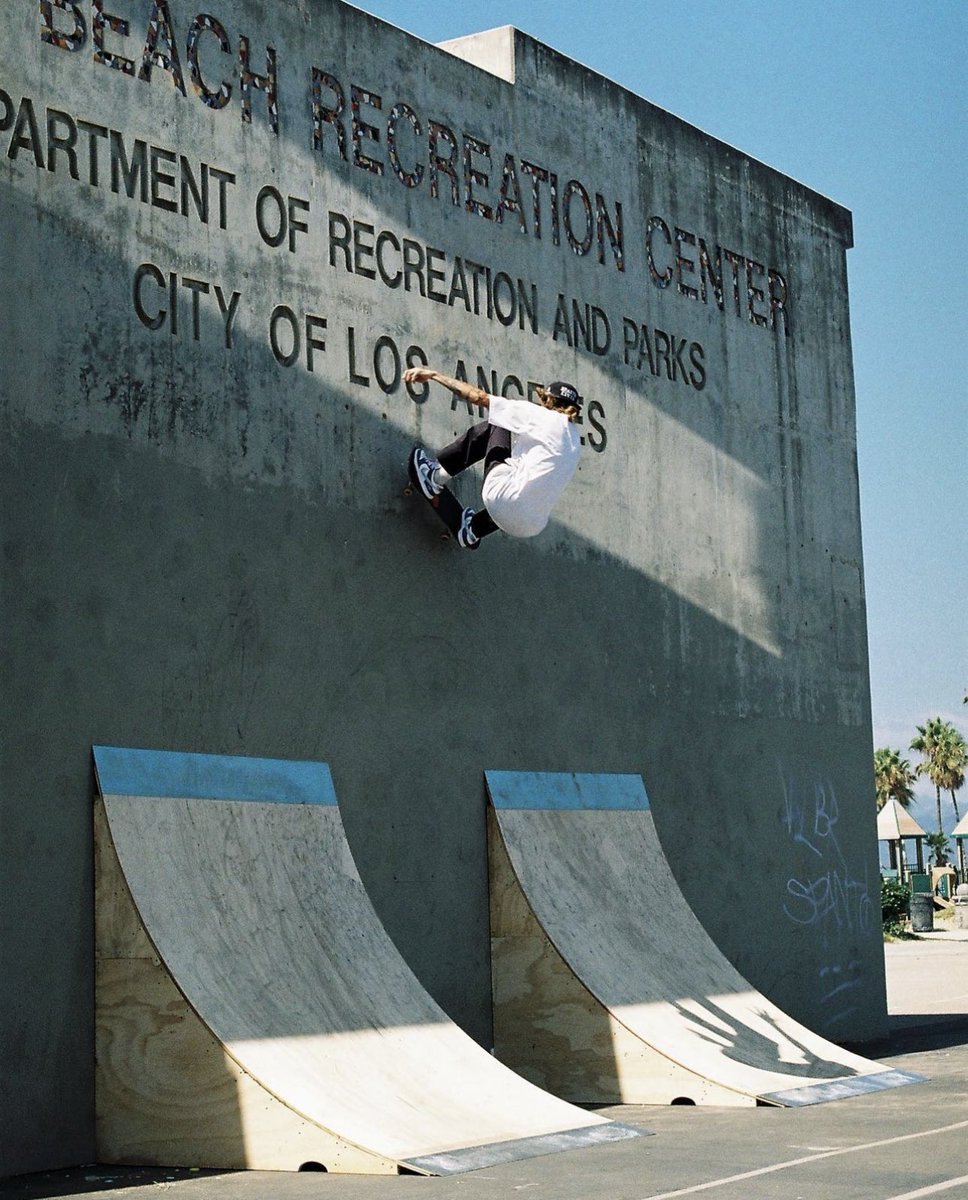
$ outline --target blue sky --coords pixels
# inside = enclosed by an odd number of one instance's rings
[[[853,212],[855,247],[848,256],[853,337],[875,745],[894,745],[916,762],[907,745],[928,716],[944,716],[968,735],[968,707],[960,703],[968,688],[968,474],[968,175],[968,0],[827,0],[799,5],[739,0],[694,0],[675,6],[653,0],[624,5],[598,0],[371,0],[360,7],[430,42],[510,23],[734,146],[838,201]],[[935,828],[933,788],[920,784],[914,814],[929,829]],[[968,808],[967,788],[958,797],[962,811]]]

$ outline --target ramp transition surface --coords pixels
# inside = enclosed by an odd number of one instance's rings
[[[719,951],[683,897],[659,843],[642,779],[632,775],[537,774],[488,771],[492,947],[496,1054],[504,1062],[559,1095],[583,1102],[744,1104],[762,1102],[785,1106],[811,1104],[919,1081],[920,1077],[885,1069],[810,1032],[757,992]]]
[[[635,1131],[552,1097],[502,1066],[454,1024],[421,986],[388,937],[365,892],[344,834],[329,771],[324,764],[97,748],[98,1034],[98,1141],[101,1160],[294,1170],[308,1163],[329,1170],[451,1174],[513,1159],[637,1135]]]

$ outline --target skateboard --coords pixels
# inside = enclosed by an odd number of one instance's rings
[[[462,505],[450,490],[446,487],[435,497],[427,499],[417,481],[411,455],[408,459],[409,486],[405,490],[406,496],[415,493],[431,507],[446,528],[440,536],[446,540],[456,535],[460,527],[464,509]]]

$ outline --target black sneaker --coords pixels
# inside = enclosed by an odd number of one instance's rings
[[[471,524],[476,512],[470,508],[464,508],[460,525],[456,536],[456,540],[462,549],[475,550],[479,548],[481,539],[474,532]]]
[[[439,463],[428,455],[421,447],[417,446],[411,452],[409,465],[411,474],[416,481],[423,495],[429,500],[433,499],[443,491],[443,486],[435,481],[434,472],[439,467]]]

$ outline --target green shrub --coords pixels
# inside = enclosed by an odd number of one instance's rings
[[[890,936],[897,936],[903,933],[910,908],[910,891],[908,885],[893,878],[882,878],[881,883],[882,913],[882,921],[884,933]]]

